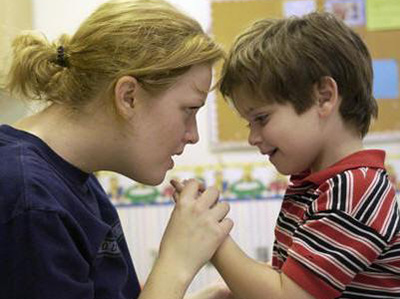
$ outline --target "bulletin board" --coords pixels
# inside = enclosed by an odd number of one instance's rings
[[[385,70],[381,71],[379,80],[375,80],[375,84],[379,83],[379,87],[374,85],[374,90],[383,90],[381,94],[376,95],[379,107],[379,115],[377,120],[373,122],[370,132],[365,141],[379,142],[400,140],[400,98],[398,90],[400,83],[399,75],[400,51],[400,24],[396,24],[397,19],[400,23],[400,0],[301,0],[295,1],[273,0],[243,0],[221,1],[213,0],[212,5],[212,32],[217,42],[223,45],[226,50],[230,48],[236,35],[258,18],[283,18],[285,14],[285,6],[290,2],[306,6],[314,2],[315,10],[326,11],[329,4],[335,2],[356,2],[362,5],[364,22],[359,24],[355,23],[349,24],[363,39],[366,43],[374,61],[385,63],[389,61],[389,65],[395,68],[388,78]],[[245,123],[225,101],[218,92],[213,105],[212,130],[212,149],[219,150],[250,148],[247,144],[248,130]],[[396,80],[393,84],[397,86],[397,90],[385,93],[387,80]],[[392,17],[392,22],[389,21],[381,4],[385,2],[391,4],[385,8],[398,17]],[[222,65],[218,65],[216,71],[218,76]],[[378,18],[386,18],[384,23]]]

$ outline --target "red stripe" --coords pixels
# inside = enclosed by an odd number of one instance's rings
[[[282,270],[286,275],[302,288],[308,292],[316,298],[321,299],[331,299],[336,298],[341,295],[337,290],[333,288],[322,280],[318,278],[311,272],[289,257],[286,262]]]

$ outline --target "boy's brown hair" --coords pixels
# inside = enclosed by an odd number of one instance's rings
[[[303,113],[315,103],[312,94],[313,86],[326,76],[332,77],[337,83],[339,95],[341,96],[340,113],[344,121],[354,127],[363,137],[367,134],[372,118],[377,116],[378,108],[372,93],[372,85],[373,75],[371,58],[367,47],[356,33],[331,14],[314,12],[303,17],[293,17],[277,20],[265,19],[255,22],[240,35],[236,39],[223,68],[220,84],[220,90],[224,97],[231,98],[236,105],[233,93],[238,87],[244,88],[257,99],[270,102],[292,104],[298,114]]]

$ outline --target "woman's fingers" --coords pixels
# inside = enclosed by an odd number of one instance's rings
[[[197,196],[201,195],[206,189],[204,184],[194,179],[190,179],[184,180],[181,182],[175,179],[171,179],[170,182],[170,184],[174,187],[175,191],[173,195],[173,199],[176,203],[181,193],[185,187],[187,185],[192,181],[196,181],[198,184],[198,189]]]
[[[213,187],[210,187],[206,189],[205,190],[199,197],[199,206],[205,208],[210,208],[215,205],[219,198],[219,191],[217,188]]]
[[[219,190],[214,187],[209,187],[206,190],[204,186],[205,185],[194,179],[184,180],[182,183],[174,179],[170,181],[171,185],[176,189],[175,193],[173,194],[173,198],[176,203],[180,200],[186,201],[190,201],[191,199],[195,199],[198,206],[199,210],[210,210],[209,215],[212,219],[216,220],[219,224],[223,233],[228,234],[233,226],[233,222],[230,218],[225,218],[230,211],[230,207],[228,203],[218,201],[219,197]],[[197,201],[197,196],[199,197]]]
[[[176,190],[174,191],[180,193],[183,189],[184,188],[184,184],[175,179],[172,179],[170,182],[170,183],[173,187]]]
[[[222,231],[225,236],[229,234],[231,231],[234,225],[234,223],[232,219],[228,218],[224,218],[221,222],[220,220],[220,227]]]
[[[228,203],[227,202],[223,202],[219,201],[221,202],[217,202],[214,206],[210,208],[210,212],[211,216],[219,221],[219,222],[226,217],[230,210],[230,207]]]
[[[175,188],[176,192],[173,196],[176,203],[164,234],[160,248],[160,257],[167,257],[168,259],[177,260],[175,267],[189,273],[194,273],[199,270],[202,265],[211,258],[217,248],[229,233],[233,226],[232,220],[225,218],[229,211],[229,205],[225,202],[218,202],[219,192],[216,188],[212,187],[205,189],[202,183],[193,179],[183,182],[179,182],[175,180],[171,180],[171,185]]]

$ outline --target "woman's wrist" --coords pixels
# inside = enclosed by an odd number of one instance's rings
[[[182,259],[178,257],[176,258],[169,256],[165,255],[161,255],[157,257],[157,258],[154,264],[154,268],[158,271],[163,272],[162,275],[172,284],[176,285],[176,287],[183,288],[186,290],[196,274],[198,269],[193,269],[193,264],[188,265],[184,264]]]

